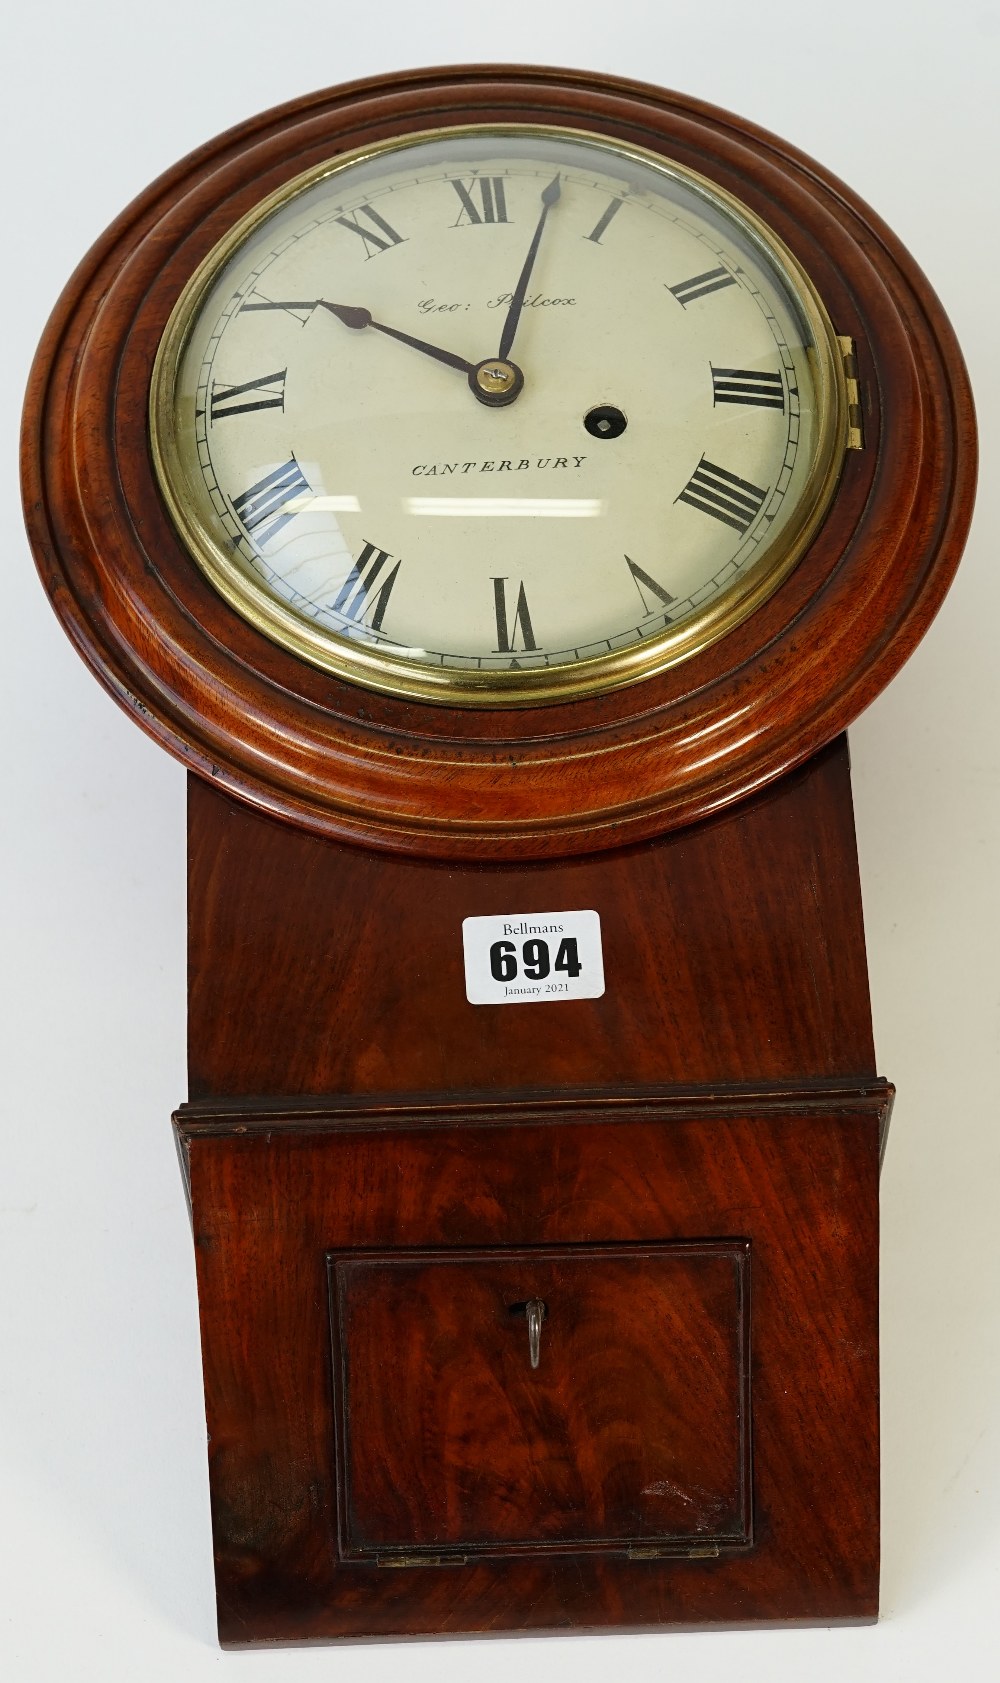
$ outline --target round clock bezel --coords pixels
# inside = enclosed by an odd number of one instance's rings
[[[418,70],[323,91],[252,119],[183,160],[128,207],[81,263],[52,314],[33,364],[22,433],[22,490],[31,545],[57,615],[94,673],[137,722],[193,772],[257,810],[334,841],[452,860],[550,859],[636,843],[716,814],[806,761],[846,727],[897,671],[928,627],[954,574],[971,518],[976,468],[975,422],[965,367],[946,316],[918,266],[876,215],[827,171],[776,137],[719,109],[638,82],[522,65]],[[641,680],[593,695],[513,708],[444,706],[383,693],[321,670],[273,642],[232,609],[206,579],[177,533],[156,476],[147,428],[153,365],[169,319],[186,285],[220,240],[268,195],[333,156],[434,128],[507,122],[573,127],[656,152],[701,174],[748,206],[790,249],[821,294],[837,333],[854,341],[865,449],[848,451],[830,508],[795,566],[750,616],[691,657]]]
[[[636,683],[697,654],[741,624],[778,587],[805,552],[827,512],[842,471],[847,442],[847,393],[843,361],[832,321],[811,278],[779,236],[745,204],[701,174],[640,146],[620,144],[593,131],[552,124],[474,123],[417,131],[356,149],[316,165],[282,185],[244,215],[205,257],[177,300],[157,351],[150,390],[149,419],[152,456],[161,491],[183,542],[207,578],[228,603],[264,635],[320,669],[388,695],[462,707],[513,708],[548,705]],[[792,518],[718,597],[671,628],[606,653],[571,662],[503,671],[408,660],[382,645],[329,632],[280,600],[239,556],[233,545],[224,546],[192,509],[177,431],[176,384],[183,356],[205,302],[228,263],[270,218],[315,186],[363,163],[430,143],[497,137],[581,142],[621,161],[640,163],[670,181],[682,184],[711,207],[721,207],[780,277],[809,329],[815,351],[813,366],[819,424],[807,478],[799,492]]]

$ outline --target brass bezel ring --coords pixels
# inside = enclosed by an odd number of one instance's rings
[[[827,511],[841,473],[847,442],[848,405],[845,372],[833,324],[809,276],[781,239],[743,203],[704,176],[634,144],[623,145],[586,130],[546,124],[483,123],[422,130],[352,151],[297,175],[240,219],[206,256],[184,288],[172,312],[157,351],[151,382],[149,416],[152,457],[161,492],[185,547],[221,596],[262,634],[323,671],[392,696],[463,707],[528,707],[593,695],[649,678],[706,649],[748,618],[785,579],[808,548]],[[676,180],[731,217],[781,275],[812,331],[819,424],[808,477],[791,520],[733,584],[710,606],[659,635],[618,650],[563,665],[504,671],[426,665],[317,627],[280,600],[192,514],[176,433],[175,384],[181,360],[203,302],[227,262],[273,213],[321,181],[374,158],[437,141],[485,136],[560,139],[582,142]]]

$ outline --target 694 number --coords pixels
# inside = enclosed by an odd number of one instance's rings
[[[553,962],[551,958],[549,942],[535,938],[524,942],[521,948],[520,963],[524,975],[532,980],[542,980],[554,971],[576,979],[582,971],[576,938],[564,938],[560,943]],[[514,941],[502,940],[493,943],[490,948],[490,968],[495,981],[510,982],[519,975],[518,949]]]

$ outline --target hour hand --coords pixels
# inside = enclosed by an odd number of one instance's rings
[[[504,407],[517,397],[523,385],[523,374],[514,364],[493,357],[475,364],[450,352],[411,335],[373,320],[370,312],[365,307],[342,305],[318,299],[317,306],[327,309],[348,327],[354,329],[371,328],[398,340],[467,375],[470,388],[480,402],[491,407]]]
[[[370,328],[397,340],[433,358],[470,376],[475,373],[475,365],[453,353],[426,341],[374,320],[370,311],[363,307],[332,303],[325,300],[317,300],[317,307],[322,307],[333,314],[346,326],[353,329]]]

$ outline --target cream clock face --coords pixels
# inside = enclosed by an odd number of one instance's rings
[[[154,453],[165,496],[190,553],[232,605],[266,634],[320,667],[394,693],[475,705],[538,703],[636,680],[701,648],[749,614],[796,562],[834,491],[845,441],[843,381],[833,330],[807,278],[771,233],[707,181],[651,156],[568,131],[501,128],[446,131],[337,161],[291,185],[238,226],[193,279],[176,308],[156,362],[151,415]]]

